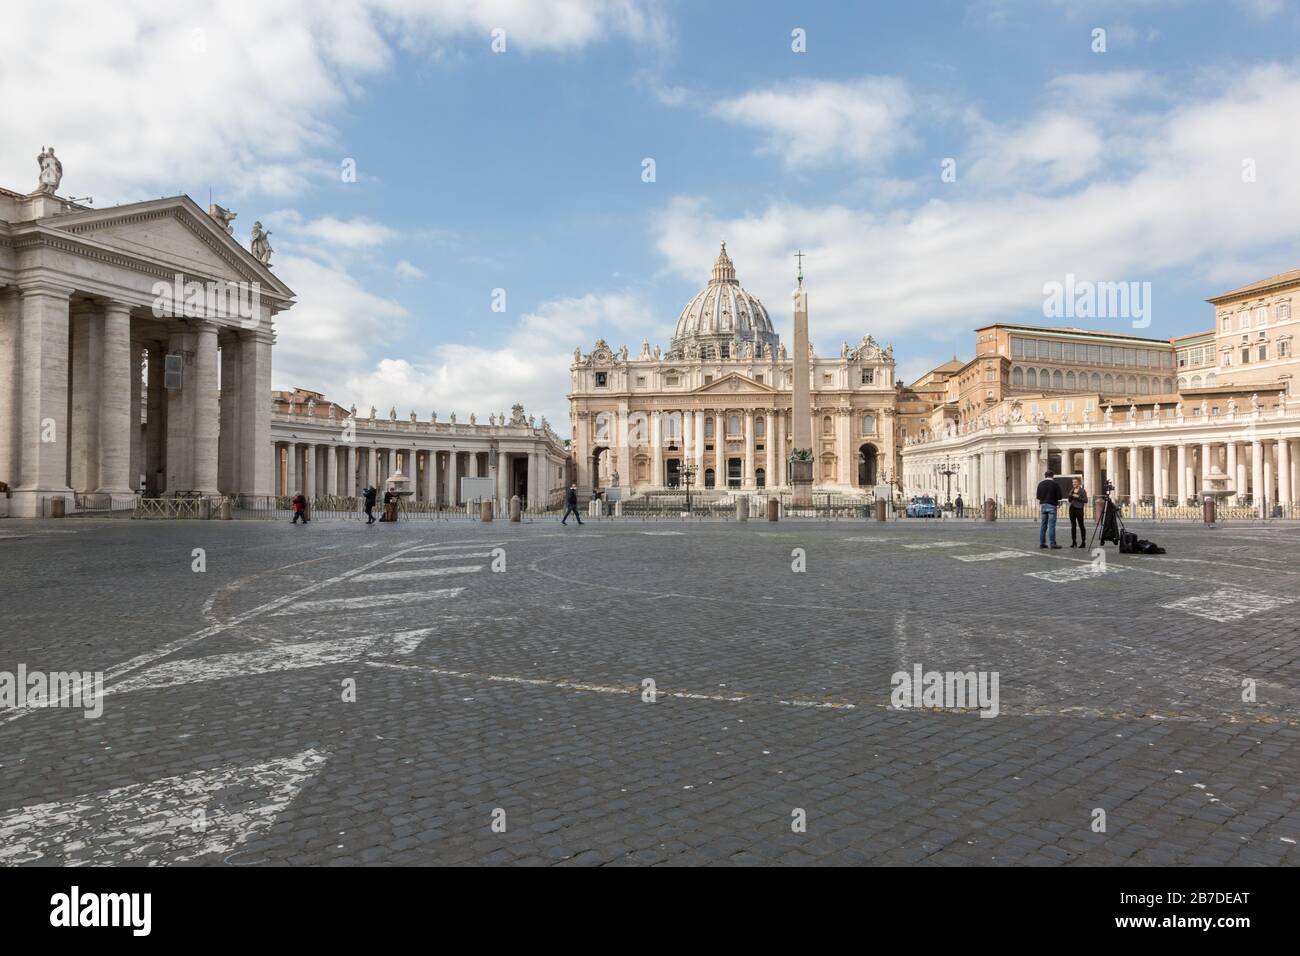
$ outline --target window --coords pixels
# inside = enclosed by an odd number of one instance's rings
[[[646,384],[646,376],[637,376],[637,383],[638,387],[644,387]]]
[[[721,359],[730,359],[730,352],[729,345],[724,344],[720,348]]]
[[[1240,357],[1242,365],[1249,364],[1250,360],[1250,352],[1249,348],[1242,348]]]
[[[1268,361],[1268,348],[1267,344],[1262,344],[1258,346],[1258,361]]]
[[[1114,364],[1114,351],[1113,347],[1107,346],[1101,346],[1100,349],[1101,355],[1100,359],[1101,363],[1109,365]]]
[[[607,387],[608,381],[608,373],[604,372],[595,372],[595,387],[600,388]]]
[[[861,370],[861,384],[866,385],[871,385],[874,381],[874,370],[865,368]]]
[[[665,376],[665,387],[675,387],[679,385],[680,380],[678,375],[674,374],[670,374]]]
[[[1063,346],[1063,360],[1069,362],[1074,362],[1074,345],[1070,343],[1065,343]]]
[[[714,419],[710,417],[705,420],[704,431],[705,438],[710,439],[714,437]]]
[[[1016,387],[1020,387],[1024,385],[1024,370],[1019,367],[1014,367],[1012,373],[1012,385]]]
[[[875,421],[873,416],[869,414],[862,417],[862,434],[866,436],[874,434],[875,428]]]
[[[704,374],[704,384],[707,385],[712,383],[715,377],[711,374]]]
[[[1064,386],[1064,381],[1063,376],[1060,370],[1055,370],[1052,375],[1052,389],[1062,389]]]
[[[763,373],[756,373],[754,376],[755,381],[760,384],[763,384],[764,380]]]
[[[755,436],[762,438],[765,434],[765,420],[762,416],[755,418]]]
[[[1230,315],[1226,314],[1222,317],[1222,332],[1228,332],[1232,331],[1232,319]]]
[[[1036,388],[1037,386],[1037,371],[1032,368],[1027,370],[1025,379],[1027,387]]]
[[[1277,305],[1276,313],[1278,322],[1282,322],[1289,321],[1291,314],[1291,310],[1289,302],[1282,302]]]
[[[1256,309],[1255,314],[1255,323],[1257,327],[1264,326],[1267,322],[1267,308],[1262,306]]]
[[[832,375],[828,373],[824,373],[822,377],[822,381],[823,385],[832,385]]]
[[[823,419],[823,436],[833,436],[833,422],[831,416],[825,416]]]
[[[1279,341],[1278,354],[1279,358],[1289,358],[1291,355],[1291,349],[1289,341]]]
[[[1091,363],[1096,364],[1100,362],[1100,356],[1101,350],[1099,346],[1091,345],[1088,348],[1088,361]]]
[[[741,432],[740,416],[734,415],[728,419],[728,435],[739,435]]]

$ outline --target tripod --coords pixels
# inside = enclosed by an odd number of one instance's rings
[[[1103,546],[1109,539],[1118,546],[1120,542],[1120,535],[1126,530],[1120,515],[1120,510],[1110,497],[1111,488],[1107,486],[1104,492],[1104,504],[1101,514],[1097,517],[1089,545],[1090,552],[1099,539]]]

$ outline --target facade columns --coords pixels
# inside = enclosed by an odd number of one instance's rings
[[[508,452],[498,450],[497,456],[497,481],[498,497],[503,506],[508,506],[510,495],[510,456]],[[593,483],[596,476],[593,475]]]
[[[459,466],[458,453],[454,448],[448,451],[447,485],[449,505],[453,507],[459,504]]]
[[[21,290],[18,348],[21,354],[21,392],[19,431],[19,484],[16,491],[23,493],[15,505],[16,513],[25,516],[37,516],[43,512],[43,500],[48,497],[69,495],[71,491],[67,483],[67,380],[70,291],[47,286],[35,286]]]
[[[755,441],[754,430],[755,414],[753,409],[746,409],[744,415],[744,464],[742,476],[742,488],[751,489],[755,488]]]
[[[191,446],[193,465],[193,489],[205,495],[218,495],[218,433],[220,416],[217,371],[218,353],[216,324],[202,321],[197,327],[193,383],[193,417]]]
[[[1083,448],[1083,484],[1088,496],[1094,496],[1098,494],[1099,490],[1096,485],[1095,464],[1095,448]]]
[[[339,494],[338,463],[338,450],[336,446],[330,445],[325,447],[327,451],[326,470],[326,494],[333,496]]]
[[[652,451],[652,474],[649,484],[650,488],[663,488],[664,482],[663,445],[661,412],[656,411],[651,414],[650,424]]]
[[[1163,497],[1163,477],[1162,470],[1163,448],[1160,444],[1151,446],[1151,486],[1153,501],[1158,508]]]
[[[1233,483],[1233,494],[1227,499],[1230,504],[1237,504],[1244,485],[1244,474],[1239,468],[1238,442],[1230,440],[1227,444],[1226,459],[1226,474]]]
[[[728,488],[727,475],[726,440],[727,417],[725,411],[719,409],[714,412],[715,474],[715,490]]]
[[[776,413],[773,409],[764,412],[765,424],[764,442],[766,455],[765,474],[765,490],[769,490],[777,485],[778,480],[776,462],[776,443],[775,438],[777,430],[776,421]]]
[[[1264,499],[1264,475],[1263,446],[1262,441],[1257,439],[1251,442],[1251,491],[1253,504],[1262,511]]]
[[[1277,502],[1284,506],[1288,506],[1292,503],[1291,484],[1291,459],[1288,439],[1282,438],[1277,441],[1275,458],[1277,465]]]
[[[99,487],[99,423],[102,398],[101,381],[103,346],[103,327],[100,312],[91,305],[83,304],[70,309],[71,348],[71,374],[70,385],[72,414],[68,425],[70,450],[68,483],[74,492],[89,493]]]
[[[704,488],[705,458],[705,420],[706,412],[702,410],[696,413],[694,422],[695,428],[695,443],[694,450],[696,473],[696,486],[699,490]]]
[[[315,470],[317,446],[308,442],[303,448],[303,467],[302,492],[309,500],[317,497],[316,476]]]
[[[130,474],[131,450],[135,434],[139,430],[138,417],[132,422],[131,409],[139,399],[141,377],[137,353],[132,355],[129,307],[121,303],[111,302],[104,311],[100,376],[101,392],[99,412],[99,482],[96,492],[103,494],[131,494],[135,483]]]

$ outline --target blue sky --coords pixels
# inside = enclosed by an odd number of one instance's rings
[[[76,5],[18,4],[0,41],[0,85],[7,108],[38,97],[44,110],[6,109],[0,121],[0,184],[27,190],[39,145],[56,144],[65,166],[64,192],[106,205],[181,191],[235,208],[241,240],[255,218],[272,230],[276,270],[299,294],[299,304],[279,322],[275,385],[317,388],[346,403],[486,416],[518,400],[567,431],[567,368],[574,346],[666,344],[681,306],[705,281],[719,241],[726,238],[742,283],[761,297],[786,336],[796,247],[806,250],[814,345],[824,353],[869,333],[893,345],[905,378],[973,348],[973,327],[997,319],[1042,323],[1043,284],[1071,275],[1101,281],[1151,282],[1153,323],[1144,330],[1110,317],[1077,324],[1166,337],[1210,325],[1206,296],[1300,264],[1300,66],[1296,61],[1300,11],[1281,0],[979,0],[926,3],[655,2],[651,0],[363,0],[285,3],[133,3],[109,12]],[[82,24],[77,31],[49,31],[47,18]],[[793,29],[806,30],[806,53],[791,51]],[[491,51],[493,28],[505,29],[506,52]],[[956,160],[956,182],[940,180],[945,158]],[[356,160],[356,182],[340,179],[343,160]],[[1093,52],[1093,29],[1106,30],[1106,52]],[[492,311],[493,289],[505,289],[506,311]],[[655,160],[655,182],[642,182],[643,159]]]

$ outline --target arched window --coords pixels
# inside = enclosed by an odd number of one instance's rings
[[[829,436],[833,435],[833,424],[831,416],[828,415],[823,418],[823,436]]]
[[[1037,388],[1038,382],[1037,370],[1030,367],[1027,371],[1026,383],[1029,388]]]
[[[755,436],[760,438],[765,436],[765,419],[760,416],[755,418]]]
[[[1051,372],[1046,369],[1041,369],[1039,375],[1039,382],[1040,388],[1047,389],[1051,387]]]
[[[1095,372],[1091,374],[1091,389],[1095,391],[1100,391],[1102,387],[1102,382],[1100,374]]]
[[[1065,377],[1065,388],[1068,390],[1074,390],[1076,387],[1075,373],[1072,371],[1068,371]]]
[[[741,432],[741,423],[739,415],[731,415],[728,421],[728,435],[739,435]]]
[[[1193,375],[1190,382],[1190,387],[1194,389],[1202,387],[1203,381],[1201,375]]]
[[[1114,382],[1111,374],[1107,373],[1103,378],[1102,391],[1106,393],[1112,393],[1114,390]]]
[[[1138,386],[1136,376],[1128,376],[1128,392],[1131,394],[1136,394]]]
[[[705,419],[704,434],[706,438],[713,438],[715,434],[714,418],[710,417]]]
[[[1012,374],[1012,382],[1013,386],[1019,387],[1024,385],[1024,370],[1020,367],[1014,367]]]
[[[1061,370],[1056,370],[1052,376],[1052,389],[1063,389],[1064,385],[1064,379]]]
[[[1214,387],[1217,381],[1217,374],[1212,372],[1206,374],[1205,383],[1206,387]]]
[[[862,433],[864,436],[874,434],[875,428],[875,420],[873,416],[869,414],[862,417]]]

